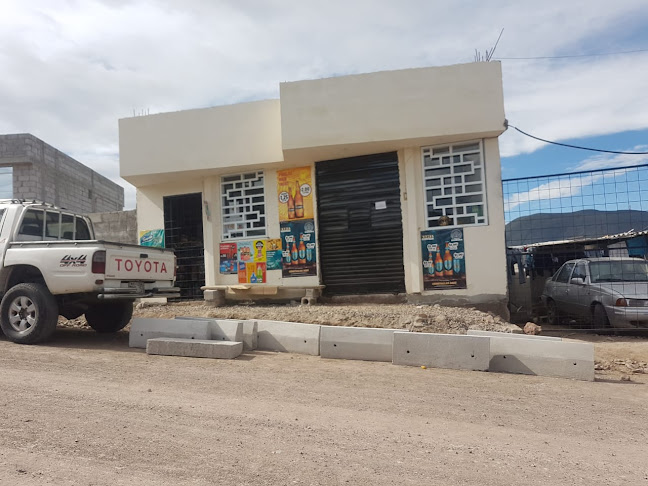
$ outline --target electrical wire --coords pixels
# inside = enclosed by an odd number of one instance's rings
[[[591,54],[575,55],[553,56],[526,57],[500,57],[494,58],[497,60],[530,60],[553,59],[582,58],[587,57],[594,57],[614,55],[631,54],[633,53],[648,52],[648,49],[638,49],[640,50],[623,51],[603,53]]]
[[[504,124],[506,128],[510,127],[513,128],[524,135],[537,140],[547,143],[566,147],[597,152],[616,154],[639,155],[648,155],[648,152],[634,152],[616,151],[600,149],[591,148],[579,146],[557,142],[548,140],[529,134],[518,128],[512,125],[508,121]]]

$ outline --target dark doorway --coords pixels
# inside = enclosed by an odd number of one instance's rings
[[[200,288],[205,285],[205,273],[204,250],[202,215],[202,197],[201,193],[164,197],[165,247],[174,249],[177,259],[178,266],[176,284],[181,290],[181,299],[203,299],[203,294]]]
[[[381,293],[400,293],[405,291],[403,259],[403,239],[399,181],[398,160],[396,152],[349,158],[316,163],[318,214],[318,235],[321,271],[326,295]]]

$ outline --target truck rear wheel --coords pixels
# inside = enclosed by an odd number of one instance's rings
[[[85,314],[86,320],[89,326],[99,333],[109,333],[116,332],[124,328],[130,322],[133,312],[133,301],[115,301],[113,302],[95,304],[89,307]]]
[[[47,339],[54,333],[58,319],[58,305],[55,298],[49,291],[45,285],[33,283],[20,283],[9,289],[5,294],[0,304],[0,327],[7,338],[15,343],[24,344],[33,344]]]

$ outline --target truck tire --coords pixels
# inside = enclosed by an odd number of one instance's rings
[[[47,340],[55,331],[58,319],[58,305],[56,300],[45,285],[34,283],[20,283],[9,289],[5,294],[0,304],[0,327],[7,338],[15,343],[24,344],[32,344]]]
[[[102,303],[91,305],[85,313],[86,320],[89,326],[99,333],[111,333],[116,332],[122,329],[130,322],[133,312],[133,301],[115,301],[108,303]]]

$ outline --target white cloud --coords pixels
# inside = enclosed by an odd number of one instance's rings
[[[535,187],[525,192],[521,192],[512,194],[505,200],[504,204],[505,212],[509,212],[521,205],[529,202],[571,197],[579,195],[584,187],[589,186],[599,180],[604,176],[598,175],[590,175],[571,178],[561,178]]]
[[[372,0],[316,2],[312,0],[184,0],[72,0],[53,2],[46,0],[3,0],[0,32],[0,133],[29,132],[127,187],[127,206],[134,206],[134,189],[119,178],[117,120],[145,109],[152,113],[216,105],[278,96],[278,82],[361,72],[471,62],[476,48],[482,52],[493,45],[501,27],[506,28],[495,57],[531,56],[629,50],[619,39],[648,21],[644,0],[630,0],[612,3],[606,0],[545,1],[530,8],[529,2],[464,0],[451,3],[427,0]],[[506,114],[511,123],[544,138],[558,140],[648,127],[648,97],[642,95],[648,83],[648,53],[564,61],[503,61]],[[509,130],[501,139],[501,154],[508,156],[537,149],[541,144]]]
[[[619,167],[625,167],[639,165],[648,163],[648,154],[639,154],[635,155],[629,154],[613,154],[601,153],[588,158],[582,161],[576,166],[568,170],[574,171],[583,171],[603,169]],[[627,150],[629,152],[648,152],[648,145],[637,145]]]

